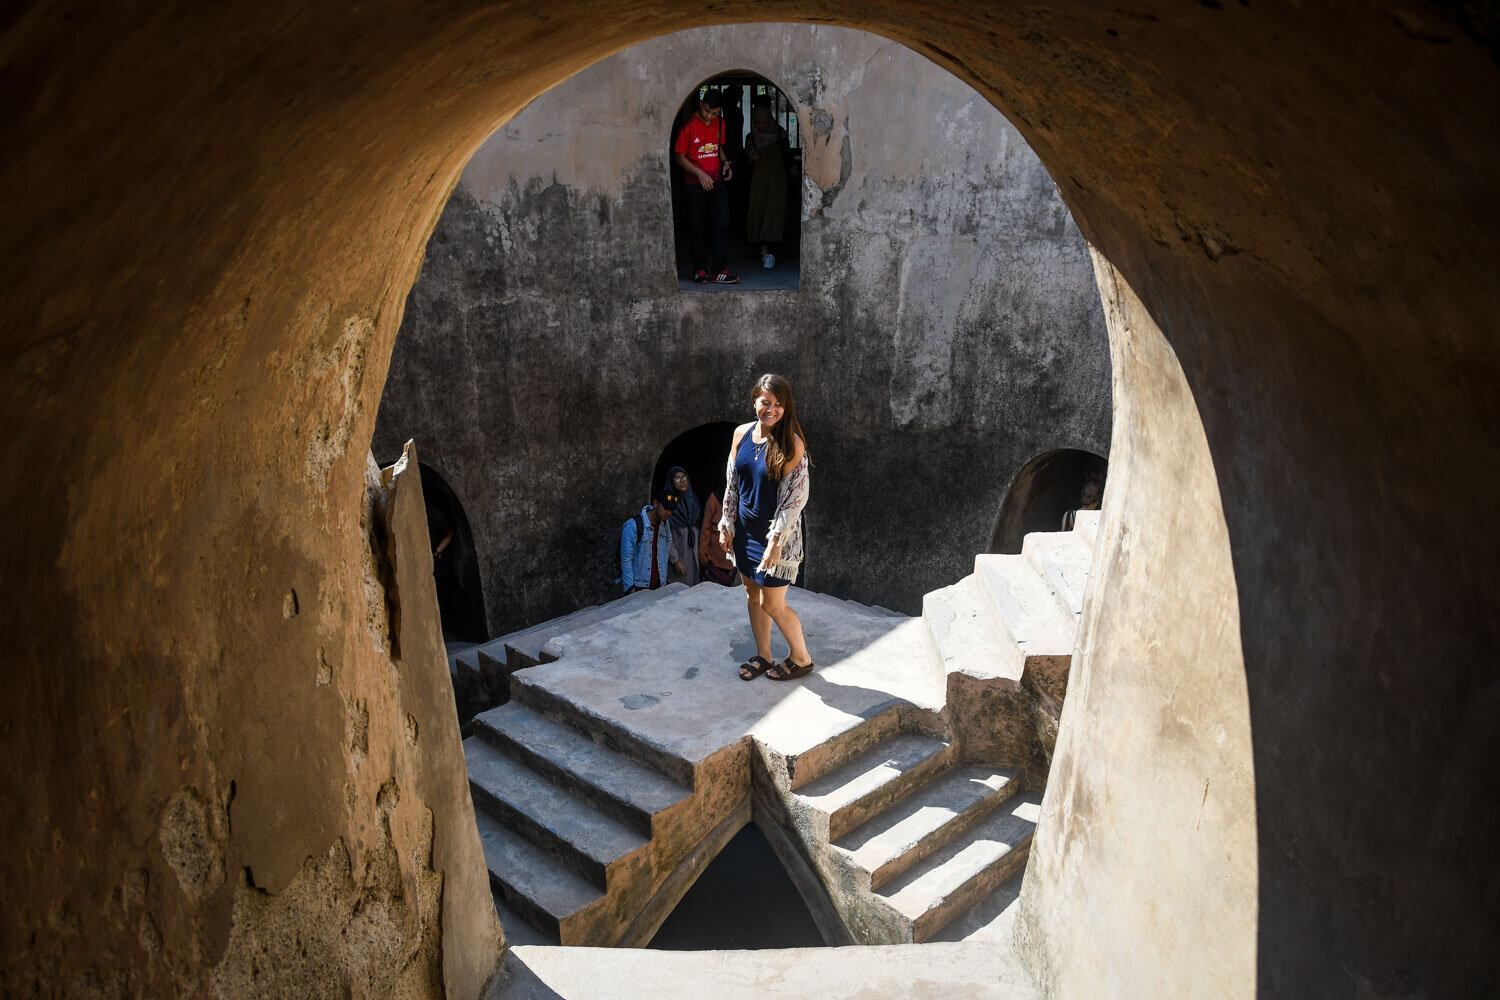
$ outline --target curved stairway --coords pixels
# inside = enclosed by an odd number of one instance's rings
[[[1084,511],[1074,532],[1028,535],[1021,555],[977,555],[974,574],[926,596],[920,620],[801,591],[794,599],[813,643],[845,654],[800,686],[723,681],[725,653],[714,652],[743,622],[743,597],[703,584],[571,631],[548,630],[547,664],[513,673],[510,702],[476,716],[464,745],[481,837],[510,941],[642,946],[714,854],[752,815],[791,872],[830,943],[892,943],[966,939],[1008,933],[1009,905],[1017,896],[1053,745],[1098,519]],[[665,636],[688,636],[689,659],[659,665]],[[749,714],[724,721],[726,706]]]

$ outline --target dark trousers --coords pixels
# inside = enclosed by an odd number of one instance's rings
[[[712,274],[725,269],[727,264],[729,209],[728,194],[725,183],[721,179],[710,192],[697,185],[686,185],[690,214],[690,246],[694,268],[706,268],[709,256],[705,241],[705,230],[711,223],[712,245]]]

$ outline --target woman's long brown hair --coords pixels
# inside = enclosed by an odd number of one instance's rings
[[[761,376],[755,383],[751,396],[752,405],[761,394],[769,391],[783,407],[783,416],[772,429],[765,462],[772,481],[779,481],[788,469],[784,468],[794,453],[794,436],[801,438],[806,450],[807,440],[798,420],[790,382],[783,376],[769,373]]]

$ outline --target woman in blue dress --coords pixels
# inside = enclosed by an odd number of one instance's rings
[[[738,668],[742,680],[752,680],[764,673],[774,680],[790,680],[810,674],[814,667],[798,617],[786,602],[787,587],[794,581],[803,557],[801,514],[808,498],[808,463],[805,441],[797,416],[790,384],[782,375],[766,374],[756,381],[752,394],[756,420],[736,429],[728,461],[726,493],[719,531],[724,550],[732,553],[746,590],[749,618],[758,653]],[[791,654],[780,663],[771,663],[771,630],[773,622],[788,642]]]

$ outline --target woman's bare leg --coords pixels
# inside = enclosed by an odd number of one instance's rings
[[[804,633],[798,615],[786,604],[787,587],[758,587],[761,611],[768,621],[774,621],[788,642],[793,663],[801,667],[813,661],[805,643]],[[767,625],[768,637],[767,647],[769,650],[769,624]]]
[[[762,607],[764,589],[742,574],[742,581],[746,590],[749,619],[758,654],[767,662],[771,662],[771,639],[772,619]]]

